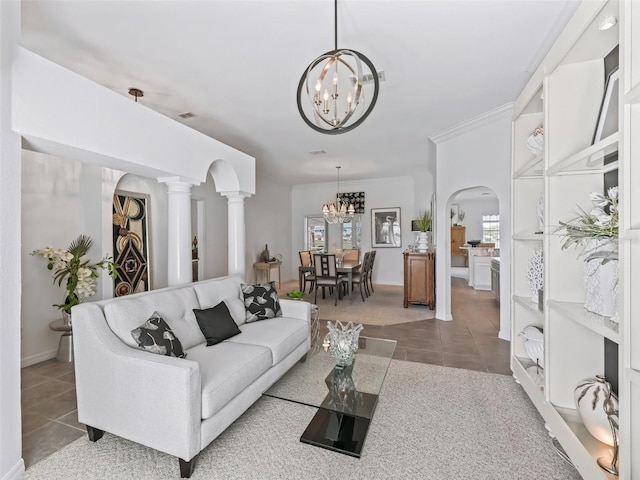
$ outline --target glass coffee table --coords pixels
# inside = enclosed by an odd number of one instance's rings
[[[335,367],[336,361],[324,350],[310,351],[305,362],[300,362],[293,367],[267,391],[264,395],[318,408],[317,412],[300,438],[301,442],[310,444],[359,458],[377,403],[378,397],[396,347],[397,341],[360,336],[358,352],[352,365],[342,369]]]

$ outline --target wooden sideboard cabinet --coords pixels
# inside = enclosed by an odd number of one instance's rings
[[[427,305],[433,310],[435,306],[435,260],[433,252],[421,253],[404,252],[404,308],[408,308],[409,303]]]

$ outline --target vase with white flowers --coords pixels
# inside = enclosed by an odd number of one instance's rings
[[[583,258],[585,263],[585,309],[610,318],[617,322],[618,239],[619,234],[618,187],[608,188],[607,195],[594,192],[589,195],[593,208],[588,212],[580,208],[577,217],[567,222],[560,222],[560,226],[556,231],[562,235],[563,239],[561,246],[562,250],[572,247],[580,249],[579,257]]]
[[[73,306],[78,304],[96,293],[96,284],[95,280],[98,276],[98,269],[106,270],[113,279],[117,278],[117,265],[112,261],[112,257],[108,255],[93,264],[89,259],[85,258],[93,243],[92,239],[85,235],[80,235],[69,245],[68,249],[55,248],[48,246],[43,249],[34,250],[31,255],[41,256],[48,260],[47,268],[53,274],[53,282],[61,286],[64,281],[66,294],[64,303],[53,305],[63,312],[63,316],[68,319]]]

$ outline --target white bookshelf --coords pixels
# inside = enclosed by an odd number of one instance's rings
[[[640,294],[632,292],[631,285],[640,285],[640,187],[640,70],[640,2],[621,2],[602,0],[587,0],[582,3],[514,105],[512,136],[512,224],[511,305],[512,333],[511,364],[514,375],[543,417],[551,435],[558,439],[584,479],[616,479],[596,464],[597,457],[610,456],[612,448],[598,441],[588,433],[575,409],[573,394],[576,385],[583,379],[604,373],[604,344],[607,339],[619,345],[620,445],[620,480],[640,479],[640,369],[640,322],[632,320],[640,315]],[[583,263],[575,249],[562,250],[560,236],[554,233],[560,221],[566,221],[577,216],[577,206],[591,211],[590,192],[603,192],[604,175],[617,170],[621,196],[621,221],[619,297],[620,324],[584,309]],[[594,142],[594,133],[605,85],[604,57],[620,44],[619,111],[618,131]],[[526,278],[529,258],[542,248],[544,258],[544,304],[541,312],[531,296]],[[526,353],[521,332],[529,324],[544,330],[544,370],[537,369]],[[526,138],[540,125],[544,125],[544,151],[535,155],[526,148]],[[541,193],[544,199],[544,234],[537,234],[536,206]],[[619,16],[618,26],[601,32],[597,27],[603,18],[610,15]],[[608,155],[618,151],[618,160],[612,161]]]

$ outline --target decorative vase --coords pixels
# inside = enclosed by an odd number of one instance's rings
[[[71,313],[64,310],[62,310],[62,314],[63,324],[65,325],[69,325],[72,323],[71,320]]]
[[[611,318],[611,320],[617,323],[617,291],[619,267],[618,260],[610,260],[603,264],[598,258],[584,263],[585,309],[600,315]],[[588,245],[587,249],[598,250],[598,241],[593,241]]]
[[[520,335],[525,339],[524,342],[525,351],[531,360],[541,367],[544,367],[544,337],[542,329],[534,325],[529,325],[524,328]]]
[[[270,260],[270,255],[267,244],[265,244],[265,248],[263,252],[261,254],[261,260],[264,262],[269,262]]]
[[[324,338],[323,346],[336,361],[336,367],[340,369],[349,366],[353,363],[356,354],[358,350],[358,341],[360,332],[363,328],[362,324],[354,325],[351,321],[344,325],[338,320],[333,323],[328,320],[327,325],[329,332]]]
[[[428,232],[424,232],[420,231],[422,232],[418,232],[417,238],[417,242],[418,252],[421,253],[426,253],[428,250],[429,245]]]
[[[617,417],[618,407],[618,399],[611,390],[610,385],[602,375],[596,375],[595,378],[589,378],[580,382],[575,389],[574,396],[576,407],[585,426],[590,434],[601,442],[614,447],[614,433],[609,418],[614,413]]]
[[[543,272],[544,274],[543,261],[543,253],[542,249],[534,250],[534,256],[528,260],[528,268],[526,276],[528,281],[531,294],[531,302],[538,303],[539,297],[538,290],[543,289],[544,283]]]

